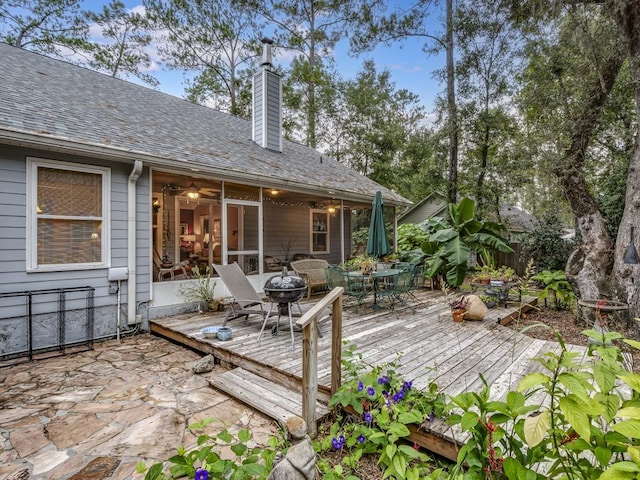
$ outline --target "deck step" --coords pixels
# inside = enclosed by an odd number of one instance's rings
[[[235,368],[208,378],[209,384],[257,410],[269,417],[274,419],[284,426],[288,418],[293,415],[302,417],[302,399],[300,393],[268,380],[242,368]],[[316,418],[320,420],[331,412],[326,405],[316,401]]]

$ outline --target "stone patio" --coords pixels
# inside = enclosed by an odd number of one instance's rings
[[[247,426],[252,432],[256,443],[263,444],[278,431],[277,425],[265,417],[210,387],[206,378],[226,369],[217,365],[211,373],[200,375],[192,373],[191,366],[202,355],[149,334],[95,344],[95,350],[76,353],[0,368],[0,480],[27,478],[34,480],[111,480],[142,479],[143,475],[135,473],[137,463],[144,460],[147,466],[175,455],[178,445],[193,446],[196,438],[185,428],[189,424],[212,416],[217,420],[206,429],[210,434],[228,427],[232,432]]]

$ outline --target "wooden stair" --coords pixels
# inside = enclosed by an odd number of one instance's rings
[[[288,418],[294,415],[302,418],[302,398],[300,393],[289,389],[279,384],[263,378],[243,368],[235,368],[208,378],[209,384],[215,388],[246,404],[277,421],[280,425],[284,426]],[[319,421],[330,413],[329,407],[316,401],[316,416]]]

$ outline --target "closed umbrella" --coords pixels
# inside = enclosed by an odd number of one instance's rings
[[[367,254],[378,258],[382,258],[390,253],[389,244],[385,228],[383,210],[383,205],[382,196],[380,191],[376,191],[376,193],[372,205],[371,219],[367,244]]]

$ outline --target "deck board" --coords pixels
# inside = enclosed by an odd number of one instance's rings
[[[447,302],[439,291],[422,290],[412,303],[415,310],[405,307],[394,310],[381,310],[344,308],[342,339],[357,345],[356,350],[367,364],[383,364],[397,360],[399,351],[399,373],[417,388],[426,388],[432,380],[447,394],[452,395],[483,388],[480,373],[491,386],[491,399],[503,399],[526,374],[543,369],[533,358],[549,351],[558,352],[558,343],[534,339],[500,324],[504,319],[517,317],[520,305],[491,309],[483,321],[452,322]],[[238,366],[286,386],[295,391],[301,391],[302,354],[300,332],[295,332],[295,348],[292,350],[288,317],[281,317],[279,334],[273,337],[270,330],[276,319],[270,319],[259,343],[258,338],[262,320],[258,315],[232,320],[227,324],[234,330],[232,339],[225,342],[203,338],[201,328],[211,325],[222,325],[225,313],[195,313],[151,320],[151,331],[165,335],[169,332],[172,339],[215,356],[233,366]],[[331,320],[321,322],[318,343],[318,401],[328,401],[331,379]],[[420,433],[421,438],[431,436],[430,444],[438,446],[440,454],[449,455],[465,441],[467,436],[437,420],[430,425],[429,431]],[[287,398],[287,409],[274,409],[273,416],[281,421],[286,412],[299,409],[300,399]],[[269,386],[256,388],[256,396],[270,397]],[[579,346],[567,346],[584,356],[587,348]],[[523,299],[527,306],[534,302],[533,298]],[[544,395],[540,394],[534,399],[544,403]],[[303,303],[304,310],[313,304]]]

